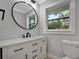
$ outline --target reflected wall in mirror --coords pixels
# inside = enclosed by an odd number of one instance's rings
[[[35,10],[30,4],[23,1],[18,1],[20,2],[16,2],[12,7],[12,11],[10,12],[12,12],[12,16],[16,24],[22,28],[28,30],[35,28],[38,23],[38,16]]]

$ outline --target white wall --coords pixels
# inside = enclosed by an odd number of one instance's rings
[[[45,34],[47,37],[48,35],[48,52],[51,54],[58,56],[63,56],[64,54],[63,53],[62,44],[61,40],[65,39],[68,40],[79,40],[79,30],[78,32],[79,28],[79,6],[78,8],[79,4],[79,0],[76,0],[76,17],[77,15],[76,19],[74,19],[76,22],[75,26],[76,24],[76,29],[75,27],[76,31],[74,35],[66,35],[68,34],[60,35],[56,35],[52,34],[54,35],[49,35]],[[49,0],[51,1],[48,0],[48,1],[40,5],[40,34],[43,34],[43,25],[44,21],[43,20],[45,19],[44,15],[45,17],[44,12],[45,7],[46,7],[51,4],[55,3],[57,0]]]
[[[25,14],[22,13],[17,11],[13,11],[14,16],[15,14],[14,18],[16,19],[17,23],[24,27],[25,29],[26,27],[26,19],[27,21]]]
[[[28,31],[30,30],[25,30],[16,25],[16,24],[13,19],[11,15],[11,10],[12,6],[15,2],[15,0],[4,0],[0,0],[0,9],[5,9],[5,14],[4,21],[2,21],[1,17],[0,20],[0,40],[13,39],[21,37],[21,35],[26,34],[28,32],[30,32],[32,36],[39,35],[39,27],[38,29],[39,25],[39,23],[35,29]],[[17,1],[19,0],[16,0]],[[0,13],[1,13],[1,12],[0,11]]]

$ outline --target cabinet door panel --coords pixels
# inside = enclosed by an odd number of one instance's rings
[[[40,41],[40,52],[41,52],[39,56],[39,59],[41,58],[42,59],[46,59],[47,57],[47,44],[46,46],[47,42],[46,39],[44,39]]]
[[[10,55],[8,59],[27,59],[27,55],[26,55],[22,53],[18,54],[15,54],[11,56]]]

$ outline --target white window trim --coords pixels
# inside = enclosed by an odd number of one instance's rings
[[[44,11],[46,12],[44,12],[45,16],[44,14],[45,17],[44,22],[44,27],[43,32],[46,34],[75,34],[76,30],[75,32],[76,28],[75,23],[76,25],[75,21],[76,23],[76,6],[75,8],[76,4],[76,0],[64,0],[62,1],[57,2],[54,4],[52,4],[46,7]],[[70,19],[70,25],[69,30],[64,31],[60,29],[61,30],[57,29],[59,30],[50,30],[46,27],[48,26],[47,23],[47,19],[46,15],[47,17],[46,10],[51,7],[52,7],[56,8],[55,7],[57,8],[63,5],[63,4],[67,4],[65,3],[70,3],[70,17],[71,21]]]
[[[29,28],[29,17],[35,14],[35,26],[37,21],[36,18],[37,20],[37,18],[35,13],[33,12],[27,16],[27,28]]]
[[[29,17],[35,14],[34,13],[33,11],[32,13],[31,13],[26,17],[27,19],[27,28],[29,28]]]

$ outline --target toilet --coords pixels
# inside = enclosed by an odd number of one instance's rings
[[[62,40],[63,50],[65,56],[61,58],[64,59],[79,59],[79,41],[75,41],[67,40]]]

